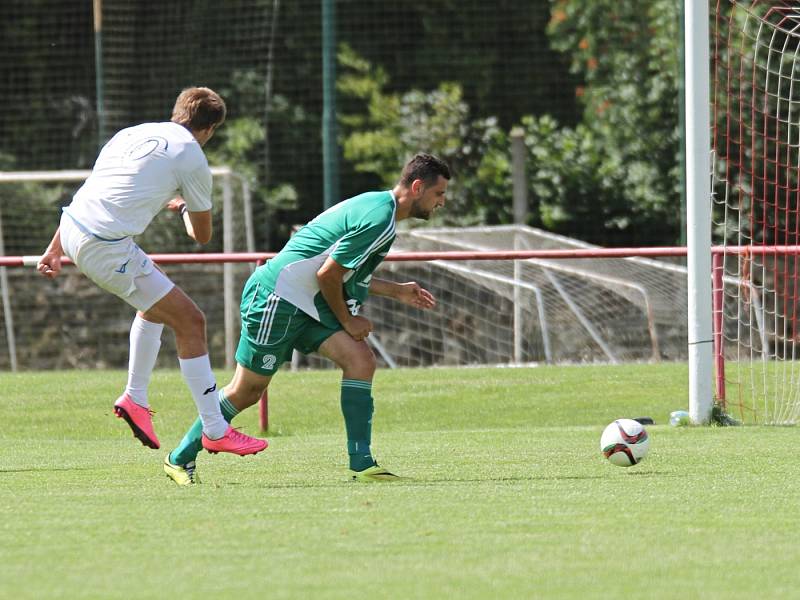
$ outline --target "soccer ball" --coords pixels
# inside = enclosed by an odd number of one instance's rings
[[[604,430],[601,437],[600,448],[606,458],[614,465],[626,467],[639,463],[647,454],[649,447],[649,437],[644,427],[637,421],[630,419],[618,419],[608,425]]]

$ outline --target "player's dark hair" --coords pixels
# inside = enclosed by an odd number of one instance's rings
[[[206,129],[212,126],[222,124],[226,117],[226,104],[219,95],[208,87],[191,87],[183,90],[176,100],[172,114],[171,121],[182,125],[193,131],[198,131]]]
[[[444,161],[430,154],[422,153],[418,153],[406,164],[402,171],[399,183],[407,188],[414,180],[419,179],[423,181],[426,186],[433,184],[437,181],[439,176],[450,181],[451,175],[449,167]]]

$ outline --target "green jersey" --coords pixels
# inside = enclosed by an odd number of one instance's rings
[[[350,271],[344,277],[343,294],[351,314],[356,315],[367,296],[372,274],[387,254],[395,238],[396,199],[391,191],[365,193],[346,200],[325,211],[295,233],[278,255],[256,271],[259,285],[292,304],[324,325],[338,328],[340,324],[320,292],[316,275],[328,256]]]

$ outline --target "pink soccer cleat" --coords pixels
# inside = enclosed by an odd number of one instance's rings
[[[126,392],[114,403],[114,411],[117,417],[125,420],[132,430],[134,437],[140,440],[142,444],[152,449],[160,449],[160,443],[153,429],[151,417],[153,413],[149,408],[145,408],[135,403]]]
[[[267,440],[252,437],[242,433],[235,429],[229,426],[223,437],[215,440],[208,438],[204,432],[202,436],[202,446],[210,453],[215,454],[221,452],[226,452],[242,456],[246,455],[255,454],[265,449],[268,445]]]

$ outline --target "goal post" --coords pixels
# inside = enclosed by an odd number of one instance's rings
[[[689,403],[691,421],[697,424],[706,424],[710,422],[712,411],[712,370],[713,352],[711,300],[712,296],[711,279],[710,124],[709,95],[709,9],[706,1],[686,0],[684,8],[685,78],[685,112],[687,225],[688,309]]]

